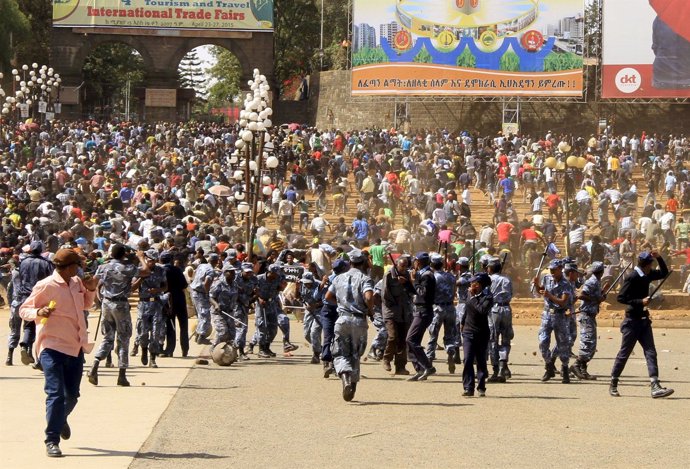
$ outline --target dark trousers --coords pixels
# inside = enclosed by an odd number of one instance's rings
[[[414,312],[413,319],[407,334],[406,341],[410,358],[415,368],[419,372],[431,368],[432,364],[426,354],[424,349],[421,344],[425,331],[429,327],[433,320],[433,310],[421,312]]]
[[[613,378],[619,378],[622,373],[627,361],[637,342],[642,346],[646,361],[649,375],[651,377],[658,377],[658,373],[657,354],[655,346],[651,322],[649,318],[634,319],[632,318],[625,318],[622,322],[620,328],[622,335],[621,347],[615,359],[611,374]]]
[[[45,443],[60,443],[60,433],[69,415],[76,406],[79,395],[80,384],[83,371],[83,351],[76,358],[51,349],[46,349],[41,352],[40,359],[45,379],[44,390],[46,394],[46,414],[47,426],[45,432],[46,436]]]
[[[401,321],[400,322],[386,319],[384,322],[388,335],[385,349],[383,359],[390,362],[394,361],[396,371],[397,370],[404,369],[407,362],[407,353],[406,340],[410,324],[409,322]]]
[[[23,321],[22,330],[22,337],[20,342],[20,346],[27,347],[31,349],[35,341],[36,335],[36,323],[33,321]]]
[[[474,363],[476,359],[477,369],[476,378],[478,382],[477,390],[485,390],[485,381],[488,374],[487,361],[487,352],[489,340],[489,336],[483,336],[472,333],[463,333],[464,368],[463,369],[463,387],[466,391],[473,392],[475,384],[475,374]]]
[[[182,305],[173,304],[172,313],[174,315],[166,315],[166,346],[164,351],[168,356],[172,356],[176,347],[176,332],[175,322],[176,318],[179,332],[181,350],[185,355],[189,349],[188,319],[186,303],[180,304]]]
[[[333,362],[333,357],[331,352],[331,348],[335,335],[335,323],[338,318],[337,309],[337,305],[324,304],[321,311],[321,321],[323,329],[323,340],[321,356],[321,360],[327,362]]]

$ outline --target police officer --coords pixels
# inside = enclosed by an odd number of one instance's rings
[[[117,332],[119,347],[117,351],[119,372],[117,386],[129,386],[126,376],[126,369],[128,365],[129,342],[132,332],[129,299],[131,292],[132,280],[136,277],[145,277],[149,275],[150,271],[143,252],[138,250],[135,255],[139,265],[136,265],[134,256],[128,255],[127,248],[121,244],[116,244],[111,247],[111,260],[99,267],[95,275],[99,280],[100,295],[101,299],[103,340],[95,355],[95,359],[91,369],[87,375],[90,383],[94,385],[98,385],[98,371],[100,360],[104,359],[113,350],[115,338]]]
[[[412,319],[412,297],[415,293],[408,269],[409,263],[407,256],[402,256],[397,259],[395,265],[384,276],[381,287],[382,293],[382,313],[388,336],[383,358],[383,366],[386,371],[391,372],[395,375],[410,375],[406,368],[407,360],[407,351],[406,338]],[[392,360],[394,364],[394,371],[391,365]]]
[[[436,293],[433,308],[434,314],[432,322],[429,328],[429,341],[427,345],[426,355],[432,363],[435,359],[435,354],[438,338],[442,325],[444,330],[444,345],[447,355],[447,361],[449,373],[453,374],[455,371],[455,356],[458,352],[457,348],[458,342],[457,336],[458,332],[456,321],[456,312],[454,304],[456,278],[449,272],[444,271],[444,257],[438,254],[435,254],[430,257],[432,270],[435,278],[436,286]]]
[[[305,272],[300,280],[299,293],[300,297],[305,305],[306,311],[303,321],[303,328],[305,340],[311,345],[313,354],[311,360],[311,364],[319,364],[322,347],[321,343],[322,331],[320,312],[323,305],[322,300],[318,294],[318,285],[315,281],[312,272]]]
[[[576,309],[576,292],[581,287],[580,274],[577,265],[572,258],[568,257],[561,260],[564,266],[563,271],[565,279],[569,282],[571,294],[568,308],[566,312],[566,317],[568,329],[568,346],[569,354],[572,355],[572,349],[577,338]],[[551,360],[554,367],[558,356],[558,344],[551,349]]]
[[[478,382],[477,389],[480,397],[484,397],[486,389],[486,378],[488,374],[487,363],[487,351],[491,333],[489,325],[493,302],[490,288],[492,281],[487,273],[479,273],[470,279],[470,285],[468,291],[468,297],[465,303],[465,313],[462,318],[461,325],[464,345],[463,350],[464,354],[463,383],[463,396],[470,397],[474,395],[475,375],[474,365],[476,361],[477,367],[476,378]]]
[[[370,358],[376,361],[382,361],[387,342],[388,336],[382,313],[382,295],[383,281],[381,280],[376,283],[374,290],[374,317],[372,322],[377,331],[372,343],[368,356]]]
[[[236,334],[235,325],[235,318],[231,313],[238,301],[238,288],[235,282],[235,277],[236,271],[232,264],[227,263],[223,265],[222,274],[215,279],[210,289],[211,317],[215,334],[210,347],[211,351],[221,342],[234,346]]]
[[[246,361],[250,359],[245,352],[245,347],[247,342],[248,324],[248,317],[250,308],[257,298],[258,290],[258,281],[254,273],[254,266],[250,263],[241,263],[241,275],[236,276],[235,282],[238,290],[238,297],[237,302],[233,310],[233,315],[237,321],[235,322],[236,331],[235,342],[239,352],[239,358]]]
[[[342,382],[343,388],[343,399],[350,402],[354,397],[360,376],[360,358],[366,349],[367,333],[367,316],[373,319],[373,301],[374,285],[372,280],[364,273],[368,268],[367,256],[360,249],[354,249],[349,254],[352,269],[336,277],[326,293],[327,301],[337,301],[337,312],[339,316],[336,321],[334,330],[335,338],[333,349],[333,359],[335,370]]]
[[[202,257],[202,263],[197,266],[195,273],[194,278],[191,284],[191,296],[197,315],[198,321],[195,333],[196,337],[195,339],[197,344],[210,345],[208,338],[211,332],[211,309],[209,292],[213,282],[217,275],[216,268],[219,263],[219,256],[214,253],[209,255],[207,263]]]
[[[44,246],[41,241],[32,241],[29,247],[29,252],[20,260],[13,296],[14,310],[18,318],[18,310],[24,302],[30,295],[32,290],[37,282],[51,275],[54,270],[53,264],[42,256]],[[21,362],[25,365],[29,365],[35,363],[32,350],[36,335],[36,326],[34,321],[24,321],[22,328],[22,337],[19,343],[21,356]],[[8,360],[11,362],[11,356],[16,345],[10,344],[8,356]],[[20,319],[14,323],[16,324],[21,323]]]
[[[160,254],[154,249],[150,249],[145,252],[146,263],[151,275],[144,277],[138,277],[132,285],[134,289],[139,288],[138,316],[137,321],[139,327],[137,341],[142,347],[141,361],[144,366],[149,365],[153,368],[157,368],[156,357],[161,352],[160,343],[165,336],[163,313],[163,300],[160,296],[168,290],[165,271],[162,266],[156,264]],[[149,363],[148,355],[149,350],[151,355]]]
[[[489,344],[490,356],[493,372],[492,376],[487,380],[491,382],[504,382],[511,376],[508,367],[508,363],[512,340],[514,336],[514,332],[512,324],[512,310],[510,305],[513,295],[512,281],[507,277],[501,274],[503,266],[500,259],[494,258],[488,263],[488,271],[491,281],[491,291],[493,298],[493,304],[489,324],[492,329],[491,339]]]
[[[19,305],[16,300],[16,293],[19,289],[19,270],[18,265],[15,265],[11,272],[11,279],[8,285],[7,292],[7,298],[10,305],[9,331],[8,338],[8,354],[5,363],[6,366],[13,366],[13,353],[15,349],[19,344],[21,332],[22,320],[19,314]],[[20,255],[20,262],[22,258]]]
[[[434,274],[430,267],[430,255],[425,252],[419,252],[415,257],[415,269],[412,275],[415,292],[413,299],[413,319],[406,340],[408,347],[408,352],[417,373],[410,377],[407,381],[422,381],[435,374],[436,370],[427,356],[421,344],[424,332],[430,325],[433,320],[433,306],[436,293],[436,283]]]
[[[552,360],[550,347],[551,333],[555,334],[558,353],[562,363],[562,384],[570,383],[568,365],[570,352],[569,347],[569,333],[566,313],[569,309],[572,298],[572,290],[570,284],[563,275],[563,266],[560,260],[554,258],[549,265],[550,274],[546,275],[543,280],[543,286],[539,284],[539,280],[536,276],[533,281],[537,292],[544,298],[544,309],[538,336],[540,350],[545,363],[545,373],[541,380],[546,382],[555,376],[555,366]]]
[[[592,380],[597,379],[588,373],[587,366],[588,362],[592,359],[596,351],[597,339],[597,326],[596,317],[600,309],[600,304],[606,300],[606,295],[603,295],[601,281],[605,268],[604,263],[596,261],[589,268],[591,274],[586,280],[578,297],[581,301],[578,313],[578,321],[580,325],[580,345],[579,354],[575,364],[569,369],[578,379],[585,380]]]
[[[458,270],[456,285],[458,301],[456,309],[456,321],[458,329],[458,341],[457,348],[458,352],[455,357],[455,363],[460,365],[461,361],[459,350],[462,345],[462,335],[460,332],[461,325],[463,314],[464,316],[465,303],[469,296],[468,290],[471,282],[470,281],[473,276],[472,272],[470,270],[470,262],[468,257],[460,257],[457,262]]]
[[[277,355],[270,350],[270,346],[277,334],[278,326],[278,317],[282,312],[278,294],[288,285],[283,276],[281,267],[277,264],[271,264],[266,273],[257,276],[258,286],[258,305],[255,316],[256,316],[257,340],[260,349],[258,355],[261,358],[269,358],[274,357]]]
[[[642,346],[646,361],[651,384],[651,396],[656,399],[673,395],[674,389],[662,387],[658,378],[658,370],[657,355],[648,307],[651,299],[649,295],[649,286],[652,281],[664,279],[670,273],[662,257],[656,252],[643,252],[639,255],[637,267],[625,278],[617,298],[619,303],[626,305],[625,318],[621,324],[620,328],[622,335],[621,347],[615,359],[612,371],[609,392],[611,396],[619,397],[618,382],[627,361],[637,342]],[[651,268],[655,259],[660,269]]]
[[[335,324],[338,318],[337,306],[337,302],[335,298],[329,299],[326,294],[336,277],[346,272],[350,269],[350,263],[342,259],[337,259],[333,264],[333,271],[329,276],[324,278],[319,286],[317,296],[323,300],[323,306],[321,310],[321,321],[323,329],[323,343],[321,357],[323,365],[323,375],[327,380],[335,370],[333,363],[332,345],[335,337]]]

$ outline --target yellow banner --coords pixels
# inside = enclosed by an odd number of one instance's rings
[[[200,0],[196,1],[174,0],[53,0],[53,27],[101,27],[163,29],[273,31],[273,0]]]

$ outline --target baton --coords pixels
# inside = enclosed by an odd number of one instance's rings
[[[95,343],[97,338],[99,329],[100,329],[100,325],[102,316],[102,306],[99,314],[97,324],[95,333],[94,338],[94,343]]]
[[[231,319],[236,322],[237,322],[246,327],[248,327],[248,325],[243,322],[224,312],[220,310],[218,310],[220,313]]]
[[[542,270],[545,259],[547,255],[548,248],[548,244],[541,257],[540,263],[537,271],[536,276],[538,277]],[[532,295],[534,292],[535,286],[533,281],[532,283],[531,290]]]
[[[651,295],[649,295],[650,301],[654,296],[656,294],[673,272],[673,270],[669,270],[668,274],[663,278],[659,284],[653,291]]]
[[[388,254],[392,264],[392,269],[394,274],[394,278],[397,278],[399,275],[395,262],[391,253]]]
[[[632,260],[621,272],[617,278],[615,280],[603,294],[605,296],[607,295],[620,280],[626,271],[631,267],[632,263]]]

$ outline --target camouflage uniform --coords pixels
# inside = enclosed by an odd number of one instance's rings
[[[100,266],[95,275],[101,282],[102,314],[101,327],[103,335],[103,340],[95,355],[96,360],[104,360],[113,349],[117,332],[117,350],[119,362],[119,368],[124,369],[128,367],[129,349],[129,343],[132,333],[132,323],[130,315],[130,306],[128,301],[131,294],[131,288],[132,280],[140,274],[139,266],[126,264],[119,260],[113,259],[107,263]]]
[[[510,306],[510,302],[513,296],[512,282],[508,277],[498,274],[492,274],[490,277],[492,282],[491,287],[491,291],[494,301],[491,313],[491,319],[489,322],[491,333],[489,347],[491,363],[493,367],[498,367],[500,361],[508,361],[511,348],[511,341],[514,336],[514,332],[512,324],[512,310]]]
[[[322,328],[320,312],[323,305],[322,301],[318,296],[318,292],[319,284],[315,283],[299,283],[300,295],[306,307],[306,312],[303,321],[303,326],[304,338],[311,346],[314,356],[320,357],[322,350]]]
[[[598,300],[602,298],[603,294],[600,280],[595,275],[591,275],[585,282],[582,293],[596,301],[588,301],[582,300],[579,311],[580,335],[580,347],[579,356],[585,363],[591,360],[595,354],[597,343],[597,328],[596,317],[600,308],[600,304]]]
[[[19,307],[21,306],[15,294],[19,291],[19,271],[17,266],[12,271],[12,277],[7,292],[8,301],[10,305],[9,330],[8,341],[8,348],[11,350],[15,349],[19,344],[22,321],[21,317],[19,315]]]
[[[378,305],[374,307],[374,318],[372,322],[377,331],[376,335],[372,342],[372,346],[373,351],[380,351],[379,357],[380,355],[381,357],[385,349],[388,338],[388,333],[384,321],[382,313],[382,307]],[[381,279],[375,286],[375,294],[381,295],[381,291],[383,283]]]
[[[571,304],[567,304],[563,307],[559,306],[548,299],[544,297],[544,311],[542,315],[540,330],[538,334],[540,351],[545,362],[552,363],[552,353],[550,349],[551,333],[555,333],[557,349],[557,354],[564,366],[568,365],[570,355],[569,344],[569,328],[566,314]],[[546,275],[543,280],[544,289],[557,297],[561,297],[564,293],[568,293],[571,302],[573,296],[571,283],[563,277],[560,281],[556,282],[552,275]]]
[[[337,311],[339,316],[335,324],[335,339],[332,347],[333,361],[336,372],[339,376],[343,373],[351,373],[352,383],[358,383],[360,376],[360,358],[365,353],[367,338],[367,317],[368,309],[365,302],[365,292],[373,292],[374,285],[371,279],[360,271],[354,268],[335,277],[328,291],[335,295],[337,299]]]
[[[237,303],[239,294],[238,288],[234,281],[230,284],[222,274],[213,283],[210,290],[210,298],[218,303],[218,307],[212,305],[211,314],[211,318],[213,323],[213,327],[216,333],[215,337],[212,341],[211,350],[218,344],[222,342],[233,344],[235,340],[236,333],[234,317],[230,314]]]
[[[458,276],[456,284],[457,288],[457,294],[458,302],[456,308],[456,324],[459,332],[465,311],[465,303],[469,298],[469,292],[470,280],[473,276],[470,270],[462,273]],[[462,336],[458,331],[457,340],[457,350],[462,346]]]
[[[258,287],[258,297],[266,302],[262,305],[258,303],[255,315],[255,323],[257,330],[255,336],[259,345],[268,348],[271,344],[277,335],[279,315],[284,314],[281,307],[279,299],[280,287],[284,277],[280,274],[276,274],[275,280],[268,280],[268,274],[257,275]]]
[[[166,282],[166,275],[162,266],[156,265],[151,271],[150,276],[143,278],[139,287],[139,297],[137,323],[137,333],[136,342],[144,348],[148,348],[151,354],[156,355],[160,354],[161,350],[160,346],[165,337],[165,322],[163,316],[163,300],[160,294],[153,294],[149,293],[151,289],[160,289]]]
[[[426,354],[431,361],[435,360],[435,354],[438,338],[442,325],[444,330],[444,335],[443,339],[446,352],[450,355],[457,353],[458,341],[457,316],[454,304],[454,291],[456,280],[454,276],[449,272],[441,271],[434,271],[434,275],[436,280],[436,294],[433,308],[434,312],[434,316],[431,324],[428,329],[429,333],[429,341],[427,347]]]
[[[251,305],[254,300],[254,291],[258,286],[258,279],[254,276],[245,279],[243,275],[237,275],[235,281],[238,291],[238,295],[237,302],[232,312],[233,317],[245,324],[235,323],[236,329],[235,342],[240,351],[245,347],[247,338],[248,328],[248,316]]]
[[[209,293],[204,288],[205,281],[209,278],[215,279],[216,275],[216,271],[212,265],[208,263],[204,263],[199,265],[196,270],[194,278],[191,284],[191,296],[197,315],[198,321],[196,331],[198,337],[208,337],[211,332],[211,309]]]

